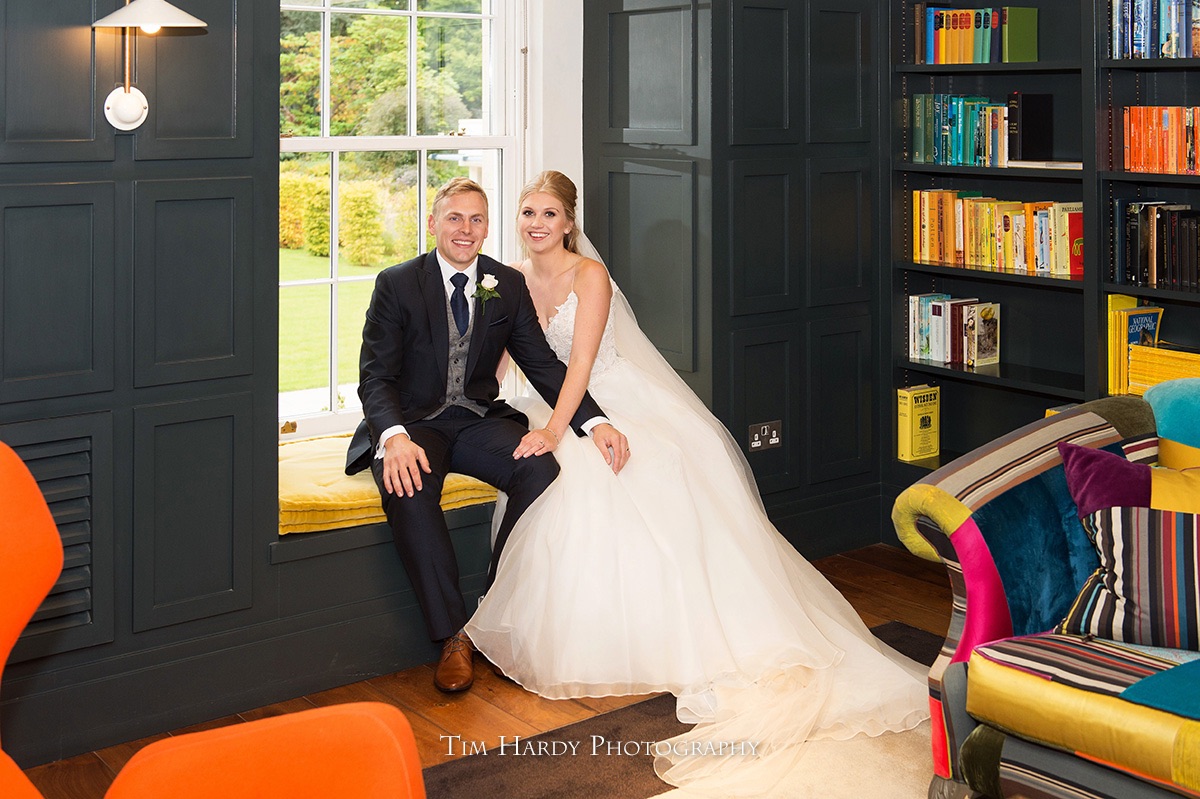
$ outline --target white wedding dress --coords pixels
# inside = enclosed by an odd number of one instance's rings
[[[796,762],[805,739],[839,739],[911,729],[928,717],[927,670],[874,639],[845,598],[776,531],[765,513],[745,459],[727,432],[657,353],[638,328],[625,299],[615,286],[612,308],[591,376],[589,392],[631,444],[632,458],[615,476],[591,441],[568,433],[556,450],[562,474],[520,519],[505,546],[496,581],[465,628],[476,646],[509,677],[542,697],[557,698],[672,692],[680,721],[700,723],[686,734],[656,747],[656,770],[665,781],[720,796],[761,795]],[[572,292],[549,322],[546,337],[562,362],[569,358],[578,298]],[[552,411],[531,388],[510,402],[529,416],[531,429],[545,425]]]

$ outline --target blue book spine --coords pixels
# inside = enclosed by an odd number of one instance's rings
[[[1149,26],[1149,4],[1157,0],[1131,0],[1131,58],[1147,58],[1147,38]]]
[[[925,13],[925,42],[926,50],[925,63],[931,65],[937,63],[935,46],[935,33],[934,22],[935,8],[927,7]]]

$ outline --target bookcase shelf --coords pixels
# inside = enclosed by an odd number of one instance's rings
[[[1082,170],[1075,169],[1004,167],[956,166],[927,163],[902,162],[893,165],[893,169],[900,172],[925,173],[931,174],[985,176],[999,178],[1026,178],[1040,180],[1058,180],[1082,183]]]
[[[1101,287],[1104,293],[1113,293],[1129,295],[1156,302],[1176,302],[1186,304],[1200,305],[1200,291],[1192,291],[1128,285],[1107,282]]]
[[[985,74],[1076,72],[1081,71],[1081,62],[1074,60],[1051,60],[1047,61],[1002,63],[924,64],[897,64],[894,69],[898,73],[942,75],[967,75],[975,73]]]
[[[1082,292],[1084,285],[1082,277],[1045,274],[1026,274],[1003,272],[972,266],[953,266],[945,264],[939,264],[915,262],[897,262],[893,265],[896,270],[958,278],[1033,286],[1040,288],[1048,288],[1071,292]]]
[[[1098,172],[1098,177],[1101,181],[1126,183],[1147,184],[1179,185],[1200,188],[1200,175],[1145,172],[1113,171]]]
[[[1127,70],[1151,72],[1193,70],[1200,69],[1200,58],[1156,58],[1152,59],[1101,59],[1098,65],[1100,69],[1113,70]]]
[[[946,364],[922,360],[904,360],[897,364],[900,369],[951,379],[961,380],[1046,395],[1048,397],[1077,401],[1085,399],[1083,374],[1073,374],[1055,370],[1002,362],[994,365],[972,368],[957,364]]]

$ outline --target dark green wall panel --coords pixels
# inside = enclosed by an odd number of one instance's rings
[[[870,142],[876,134],[872,127],[876,112],[872,105],[876,90],[875,54],[870,44],[872,15],[878,15],[878,5],[865,0],[823,0],[808,4],[808,43],[807,97],[808,142]]]
[[[135,383],[140,386],[248,374],[252,367],[250,340],[254,278],[252,268],[253,186],[251,178],[174,181],[140,181],[136,184],[135,311]]]
[[[622,9],[610,11],[607,17],[606,35],[608,44],[606,62],[608,76],[606,101],[607,117],[606,140],[614,142],[688,145],[694,143],[694,17],[691,3],[631,0]]]
[[[670,364],[680,371],[695,370],[695,315],[694,210],[695,206],[694,165],[691,161],[659,159],[605,159],[608,233],[605,249],[607,263],[638,317],[640,325]]]
[[[872,379],[874,368],[872,340],[873,328],[871,317],[864,313],[850,316],[837,315],[809,322],[806,333],[807,355],[805,366],[804,416],[807,426],[805,438],[811,445],[806,451],[805,467],[806,483],[811,486],[829,481],[858,476],[870,477],[876,469],[873,424],[875,400]]]
[[[82,183],[71,185],[5,186],[0,201],[0,402],[35,399],[107,390],[113,387],[114,279],[113,224],[114,187],[109,183]]]
[[[5,0],[0,5],[0,127],[0,162],[111,160],[114,149],[113,131],[103,116],[102,101],[112,87],[120,55],[120,37],[113,30],[92,34],[91,22],[112,10],[106,3],[89,0]]]
[[[251,487],[249,440],[250,398],[247,394],[224,397],[136,408],[134,414],[135,441],[134,464],[133,587],[134,631],[140,631],[203,618],[251,606],[252,529],[250,523]]]
[[[731,116],[729,136],[731,144],[794,144],[800,140],[801,94],[800,66],[802,57],[799,41],[797,3],[784,1],[754,0],[750,2],[733,2],[732,7],[730,89],[729,101]]]
[[[802,179],[797,165],[780,159],[731,160],[728,201],[731,224],[729,233],[730,311],[733,316],[799,309],[800,304],[802,238],[801,215]]]
[[[252,152],[254,129],[250,122],[253,116],[252,65],[253,17],[249,3],[233,0],[178,0],[177,6],[208,23],[204,32],[188,29],[165,30],[152,37],[142,37],[139,42],[140,74],[145,76],[146,85],[139,84],[150,100],[149,116],[137,141],[137,158],[144,159],[248,157]],[[278,83],[277,72],[270,77]]]
[[[801,381],[803,348],[800,326],[793,323],[758,327],[735,331],[731,336],[730,351],[729,389],[733,411],[730,426],[736,441],[746,450],[749,426],[776,420],[782,421],[782,447],[762,450],[747,455],[761,491],[767,493],[799,488],[801,484],[801,454],[807,444],[801,434],[799,412],[804,385]]]
[[[873,209],[875,185],[873,161],[865,157],[813,158],[807,162],[807,224],[807,291],[809,307],[855,302],[868,302],[871,296],[877,248],[872,239],[874,220]]]

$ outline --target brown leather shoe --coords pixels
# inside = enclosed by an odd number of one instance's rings
[[[434,676],[434,686],[443,692],[452,693],[464,691],[470,688],[474,680],[473,659],[474,648],[466,633],[461,631],[444,641],[441,658],[436,668]]]

